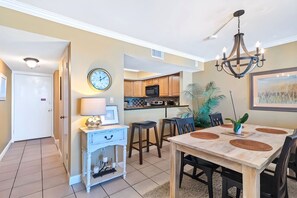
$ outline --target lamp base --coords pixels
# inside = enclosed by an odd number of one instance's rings
[[[85,124],[87,127],[92,129],[93,128],[100,128],[100,127],[102,123],[100,116],[93,116],[91,117],[90,117],[87,119]]]

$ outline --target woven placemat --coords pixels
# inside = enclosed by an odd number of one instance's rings
[[[243,138],[246,138],[256,133],[252,132],[248,132],[244,131],[240,134],[236,134],[233,132],[222,132],[221,134],[232,136]]]
[[[248,150],[257,151],[269,151],[273,149],[271,146],[265,143],[252,140],[240,139],[233,139],[235,140],[230,140],[230,144],[236,147]]]
[[[287,132],[283,130],[268,128],[256,128],[257,131],[266,133],[275,134],[287,134]]]
[[[190,136],[194,138],[203,139],[211,140],[214,139],[218,139],[219,137],[219,135],[213,133],[205,132],[192,132],[194,133],[190,133]]]

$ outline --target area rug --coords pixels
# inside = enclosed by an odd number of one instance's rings
[[[184,176],[182,184],[182,186],[179,191],[180,196],[178,197],[191,198],[208,198],[208,192],[207,185],[203,184],[200,182],[196,180],[194,180],[187,176]],[[145,194],[143,197],[148,198],[167,198],[169,197],[169,193],[170,187],[169,182],[166,183]],[[213,178],[213,184],[214,198],[221,198],[222,196],[222,180],[220,174],[216,173],[214,173]],[[297,193],[297,184],[296,180],[288,179],[288,185],[289,197],[295,197]],[[235,197],[236,191],[235,187],[229,190],[229,195],[233,197]],[[201,177],[204,179],[206,178]]]

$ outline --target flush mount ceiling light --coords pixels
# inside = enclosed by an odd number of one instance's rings
[[[234,45],[232,50],[229,56],[227,58],[226,56],[226,52],[227,50],[224,46],[223,51],[223,55],[222,62],[223,63],[219,64],[219,56],[216,57],[216,65],[215,65],[218,71],[222,71],[223,70],[228,74],[233,76],[238,79],[242,77],[246,74],[252,71],[256,66],[261,68],[264,64],[265,59],[264,58],[264,49],[259,50],[260,44],[259,40],[256,44],[256,53],[253,55],[249,53],[244,43],[243,37],[244,35],[245,34],[240,32],[240,16],[241,16],[246,12],[243,10],[237,10],[233,15],[234,17],[238,17],[238,32],[234,37]],[[243,51],[240,50],[242,49]],[[260,58],[261,55],[261,60]]]
[[[28,58],[24,58],[24,60],[29,68],[33,69],[34,68],[38,65],[36,64],[40,61],[38,59],[34,58],[26,57]]]

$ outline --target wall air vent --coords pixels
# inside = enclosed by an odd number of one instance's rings
[[[164,52],[152,49],[151,50],[151,56],[154,58],[156,58],[164,60]]]

